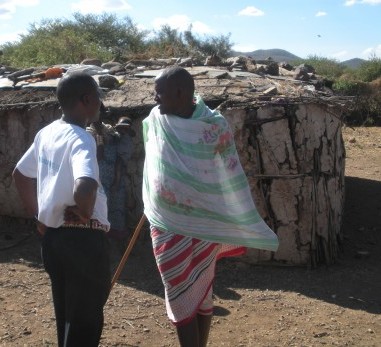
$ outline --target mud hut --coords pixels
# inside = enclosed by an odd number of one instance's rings
[[[254,200],[262,216],[280,238],[280,249],[275,253],[250,249],[245,259],[257,263],[270,262],[278,264],[315,266],[319,263],[332,264],[338,256],[342,235],[341,229],[344,201],[344,181],[345,153],[341,130],[345,102],[317,83],[305,82],[286,76],[250,73],[246,71],[213,67],[188,67],[195,79],[196,90],[211,108],[219,108],[232,127],[241,161],[250,183]],[[38,130],[61,115],[54,93],[55,85],[51,82],[24,86],[16,89],[9,87],[0,89],[0,216],[26,217],[12,182],[11,173],[17,160],[30,144]],[[154,105],[154,78],[160,70],[146,70],[137,70],[132,74],[117,76],[119,83],[117,88],[106,90],[104,101],[110,120],[115,121],[120,115],[127,115],[134,120],[133,127],[137,134],[134,139],[135,151],[128,167],[130,226],[135,226],[142,213],[141,187],[144,152],[141,134],[141,122]],[[93,75],[99,80],[100,75]]]

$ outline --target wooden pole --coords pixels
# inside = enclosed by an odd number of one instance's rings
[[[139,235],[143,225],[147,217],[143,214],[135,230],[131,239],[123,256],[120,262],[112,279],[111,284],[110,291],[111,291],[115,283],[118,279],[123,268],[131,251],[134,246]]]

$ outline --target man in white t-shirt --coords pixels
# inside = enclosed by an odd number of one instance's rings
[[[15,184],[27,212],[37,220],[38,229],[42,236],[42,256],[45,269],[50,276],[57,327],[58,343],[59,347],[88,346],[98,346],[103,327],[103,308],[109,293],[111,280],[107,234],[109,228],[106,199],[99,177],[95,140],[85,129],[87,124],[99,118],[99,112],[101,103],[98,85],[92,77],[84,73],[74,73],[61,79],[57,87],[57,97],[63,112],[62,118],[51,123],[38,132],[32,144],[19,161],[13,173]]]

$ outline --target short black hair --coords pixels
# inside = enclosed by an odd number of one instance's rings
[[[193,96],[195,89],[195,85],[194,80],[191,74],[185,69],[181,67],[177,66],[173,66],[173,67],[166,68],[157,78],[158,79],[166,79],[168,82],[173,83],[187,91],[193,98]]]
[[[85,94],[93,92],[98,89],[98,85],[92,76],[86,73],[82,72],[74,72],[66,75],[59,81],[56,92],[57,98],[63,110],[67,110],[72,108],[79,99]]]

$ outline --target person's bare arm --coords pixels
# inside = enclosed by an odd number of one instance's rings
[[[23,204],[29,217],[37,216],[38,210],[37,192],[36,185],[36,179],[25,176],[16,168],[12,174],[16,187]]]
[[[87,177],[77,178],[74,185],[73,195],[76,206],[68,206],[65,211],[65,222],[82,223],[87,223],[90,219],[92,215],[96,199],[98,184],[94,179]]]

